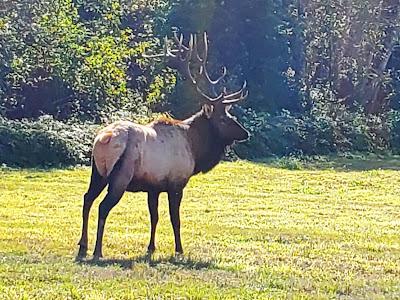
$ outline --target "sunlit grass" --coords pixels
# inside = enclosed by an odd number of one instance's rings
[[[144,256],[149,237],[149,219],[145,193],[127,193],[111,213],[105,230],[104,251],[105,258],[100,264],[74,262],[81,228],[81,214],[82,196],[86,189],[89,177],[89,169],[40,171],[22,170],[0,170],[0,299],[71,299],[204,298],[337,298],[400,298],[400,179],[397,160],[384,160],[378,167],[376,161],[357,162],[337,160],[315,165],[296,164],[296,170],[281,168],[286,163],[258,164],[245,162],[223,163],[208,174],[194,177],[186,189],[181,211],[183,243],[185,254],[182,258],[173,258],[173,236],[168,214],[166,195],[162,196],[160,203],[160,219],[156,239],[157,251],[151,261]],[[92,210],[89,232],[89,252],[94,248],[98,199]]]

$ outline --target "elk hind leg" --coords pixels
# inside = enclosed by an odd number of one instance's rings
[[[97,236],[95,248],[93,255],[93,259],[96,260],[101,257],[103,257],[102,248],[102,243],[104,232],[105,223],[108,216],[112,208],[119,202],[132,178],[133,173],[133,169],[127,160],[120,160],[110,175],[109,180],[108,192],[104,199],[100,204],[99,209],[98,221]]]
[[[107,180],[100,175],[95,165],[94,160],[92,163],[92,171],[91,178],[88,190],[84,196],[84,200],[82,212],[82,231],[80,240],[78,244],[80,246],[77,258],[82,258],[86,257],[88,245],[88,220],[91,208],[94,201],[99,195],[103,191],[107,184]]]

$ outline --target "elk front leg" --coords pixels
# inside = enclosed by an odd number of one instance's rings
[[[80,246],[77,258],[82,258],[86,257],[88,245],[88,219],[91,207],[94,201],[99,195],[103,190],[107,184],[106,179],[102,178],[98,172],[93,161],[92,166],[92,171],[90,184],[87,193],[85,193],[82,214],[82,232],[80,240],[78,244]]]
[[[175,240],[175,249],[176,253],[182,254],[183,252],[181,241],[180,232],[180,212],[179,214],[180,205],[182,198],[183,194],[183,190],[175,190],[173,191],[169,191],[168,194],[169,208],[170,218],[173,228]]]
[[[150,215],[151,227],[151,232],[150,241],[148,247],[148,253],[152,254],[155,250],[155,237],[156,229],[158,221],[158,208],[159,192],[148,192],[148,206]]]

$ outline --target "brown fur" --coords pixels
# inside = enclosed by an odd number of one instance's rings
[[[181,120],[177,120],[167,116],[163,116],[161,117],[155,121],[154,120],[154,124],[158,124],[171,125],[177,125],[182,124],[182,122]]]
[[[204,112],[202,111],[194,117],[190,123],[191,125],[188,131],[188,137],[190,141],[191,149],[195,162],[194,174],[201,172],[205,173],[211,170],[215,166],[216,166],[221,159],[227,145],[218,136]]]

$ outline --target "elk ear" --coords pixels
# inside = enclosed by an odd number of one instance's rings
[[[228,112],[232,107],[232,105],[226,105],[225,107],[225,111]]]
[[[208,104],[204,104],[203,107],[203,111],[205,115],[208,119],[211,118],[212,112],[213,114],[214,107],[212,105]]]

